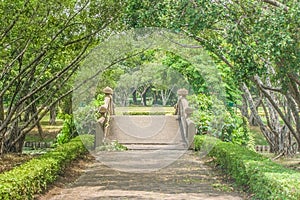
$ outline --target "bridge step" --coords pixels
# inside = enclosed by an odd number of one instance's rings
[[[182,144],[122,144],[125,146],[130,150],[182,150],[187,149],[187,147],[185,143],[180,143]]]
[[[124,116],[113,116],[111,122],[111,133],[108,139],[111,140],[117,140],[121,144],[128,147],[130,149],[169,149],[185,149],[187,148],[181,134],[177,118],[177,116],[151,115],[140,115],[136,116],[132,115],[128,115]]]

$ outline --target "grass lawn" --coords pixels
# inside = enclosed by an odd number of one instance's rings
[[[64,120],[58,119],[56,121],[56,125],[50,125],[49,122],[49,115],[46,115],[41,121],[41,123],[43,131],[42,137],[40,136],[36,127],[29,132],[26,136],[25,141],[32,142],[37,142],[41,141],[45,142],[49,142],[53,141],[56,137],[56,136],[60,131],[62,127],[63,121]]]
[[[255,143],[255,145],[268,145],[268,143],[265,138],[261,132],[260,128],[256,126],[250,126],[249,128],[252,135],[253,135]]]
[[[275,162],[288,168],[289,168],[300,171],[300,153],[298,153],[292,157],[282,157],[273,161]],[[251,132],[254,137],[255,143],[257,145],[268,145],[267,141],[266,140],[260,130],[259,127],[253,126],[251,126],[250,129]],[[263,152],[261,154],[271,159],[275,157],[276,155],[273,153]]]
[[[274,161],[277,162],[277,163],[289,168],[300,171],[300,155],[299,153],[294,156],[292,157],[281,157],[280,159],[276,160]]]

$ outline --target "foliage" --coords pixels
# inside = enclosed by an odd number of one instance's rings
[[[202,0],[198,1],[180,1],[175,9],[182,12],[173,13],[172,19],[177,20],[172,26],[177,29],[198,41],[201,46],[208,50],[213,57],[217,60],[227,91],[227,98],[233,102],[240,100],[239,96],[242,95],[244,101],[242,103],[244,111],[253,106],[250,106],[251,101],[250,96],[254,96],[262,98],[261,105],[265,107],[264,111],[266,116],[270,119],[267,123],[259,122],[258,124],[270,143],[272,149],[277,153],[289,154],[289,150],[295,140],[300,145],[300,123],[299,112],[297,108],[300,104],[299,98],[300,94],[299,64],[300,55],[299,36],[300,14],[299,9],[300,4],[292,0],[283,1],[279,0],[273,1],[256,1],[252,0],[222,1],[217,1]],[[249,115],[247,111],[242,113],[249,121],[252,125],[254,119],[249,116],[256,113],[252,109]],[[245,84],[250,90],[250,94],[247,99],[243,93],[239,94],[241,89],[246,94],[246,89]],[[288,139],[279,140],[287,134],[292,135],[292,140]],[[280,124],[278,119],[284,120],[284,124]],[[259,116],[256,115],[255,120],[260,121]],[[290,116],[293,116],[295,120],[290,120]],[[286,105],[284,109],[280,108],[282,105]]]
[[[130,0],[125,6],[125,11],[122,16],[125,23],[124,24],[131,28],[154,27],[161,27],[165,25],[168,20],[170,13],[169,14],[171,7],[172,4],[176,5],[176,1],[168,0],[160,0],[156,1],[148,0],[141,1],[137,0]]]
[[[74,125],[76,129],[77,134],[95,134],[95,127],[96,121],[100,116],[98,109],[100,106],[104,104],[104,98],[105,96],[102,91],[102,93],[97,94],[95,98],[87,105],[83,105],[77,108],[74,112]]]
[[[7,199],[33,199],[35,193],[39,193],[46,188],[48,184],[54,181],[58,175],[64,168],[67,164],[78,157],[86,152],[85,148],[79,137],[76,137],[69,142],[58,147],[52,151],[46,153],[37,158],[32,159],[26,163],[0,175],[0,199],[6,200]]]
[[[208,136],[195,136],[195,149],[199,151],[204,144],[214,141],[213,146],[214,145],[213,149],[209,152],[209,156],[214,158],[216,163],[225,170],[235,179],[236,183],[240,185],[249,186],[249,188],[253,193],[257,199],[262,199],[279,200],[283,199],[290,200],[296,200],[300,198],[300,173],[296,171],[288,169],[253,151],[239,145],[226,142],[212,140],[212,138]]]
[[[56,140],[57,144],[59,144],[60,145],[68,142],[73,138],[77,136],[78,136],[78,132],[76,130],[75,123],[74,125],[73,115],[65,114],[60,114],[60,118],[64,120],[62,129],[58,135],[57,134]]]
[[[118,81],[120,78],[120,76],[124,74],[124,70],[120,64],[118,64],[113,67],[102,72],[100,77],[99,82],[98,84],[96,93],[99,94],[103,94],[102,89],[108,86],[111,88],[116,88],[117,86]],[[97,99],[99,99],[98,97]]]
[[[268,145],[268,143],[262,133],[259,129],[259,127],[255,126],[251,126],[249,127],[252,137],[253,135],[255,145]]]
[[[101,93],[97,94],[96,98],[95,98],[93,102],[92,100],[92,106],[98,107],[104,104],[105,93],[104,95],[102,91]]]
[[[108,0],[100,1],[80,1],[72,0],[58,1],[54,0],[44,1],[17,1],[8,0],[0,2],[0,19],[1,23],[0,30],[0,42],[1,46],[0,53],[0,121],[4,123],[0,123],[0,154],[10,151],[16,146],[15,138],[23,138],[28,132],[34,128],[48,111],[49,107],[57,103],[67,96],[71,94],[73,88],[71,87],[73,76],[90,50],[110,34],[112,30],[116,31],[121,28],[120,24],[121,18],[119,18],[123,5],[122,1],[112,1]],[[18,129],[20,133],[16,131],[10,132],[13,128]],[[20,117],[22,120],[22,125],[18,125]],[[29,116],[26,118],[22,118],[24,115]],[[34,105],[37,109],[33,111]],[[4,116],[4,109],[7,113]]]
[[[165,27],[186,35],[199,43],[192,48],[205,48],[215,60],[220,71],[226,90],[227,100],[243,106],[243,114],[248,120],[250,124],[254,124],[253,118],[255,111],[248,112],[250,105],[250,96],[262,98],[261,104],[265,107],[264,112],[271,119],[266,123],[258,123],[264,135],[275,152],[289,154],[287,150],[291,148],[294,141],[300,146],[300,119],[298,109],[300,105],[300,78],[299,74],[300,52],[299,37],[300,15],[300,4],[293,0],[265,0],[261,1],[249,0],[226,1],[220,0],[216,1],[206,0],[191,1],[187,0],[180,1],[170,0],[165,1],[159,0],[154,3],[147,0],[140,4],[134,0],[128,5],[125,17],[134,17],[135,23],[128,19],[128,25],[132,27],[155,26]],[[246,92],[245,85],[251,89],[247,100],[244,96]],[[279,140],[287,134],[291,135],[290,139]],[[191,69],[186,66],[187,70],[183,69],[185,73]],[[254,120],[261,121],[256,115]],[[161,11],[155,13],[157,7]],[[283,110],[280,105],[286,105]],[[285,123],[280,125],[280,119]],[[178,65],[185,65],[181,61]]]
[[[221,140],[227,142],[231,142],[242,145],[245,145],[251,148],[254,148],[254,140],[252,135],[249,130],[247,121],[244,116],[240,116],[234,113],[227,112],[224,118],[224,125],[222,129],[222,133],[220,137]]]
[[[96,107],[92,105],[87,105],[85,106],[79,107],[74,114],[74,116],[76,116],[74,121],[78,134],[84,134],[82,133],[91,134],[95,134],[95,126],[96,120],[99,116],[99,114]]]
[[[197,131],[197,132],[201,134],[205,134],[208,132],[209,128],[209,124],[213,117],[213,113],[211,112],[212,104],[213,103],[211,97],[201,93],[197,95],[191,95],[187,97],[189,102],[189,105],[194,108],[195,108],[195,110],[193,114],[193,119],[196,125]]]
[[[240,104],[241,98],[241,92],[239,88],[239,80],[237,80],[231,68],[219,60],[214,54],[210,53],[210,56],[213,58],[217,68],[222,78],[222,84],[224,84],[224,87],[226,91],[226,101],[229,103]]]
[[[124,72],[114,79],[115,90],[116,96],[115,100],[117,105],[125,106],[129,103],[138,104],[139,99],[145,107],[146,93],[147,97],[152,96],[153,102],[154,104],[171,105],[175,104],[177,99],[175,94],[178,89],[182,87],[188,87],[191,83],[188,82],[198,83],[198,86],[202,84],[200,79],[195,79],[200,77],[198,70],[185,60],[176,55],[170,53],[160,49],[150,49],[138,55],[136,55],[119,64],[113,71],[118,72]],[[103,77],[104,82],[109,82],[110,75]],[[130,95],[134,96],[131,102]]]
[[[125,146],[121,144],[117,141],[113,141],[110,143],[106,143],[96,148],[96,151],[125,151],[129,149]]]
[[[205,85],[205,81],[198,69],[189,62],[183,58],[171,52],[166,52],[166,55],[162,63],[167,66],[175,70],[181,74],[188,82],[192,87],[193,90],[196,94],[201,93],[207,93],[207,86]]]
[[[227,100],[240,104],[241,86],[245,84],[251,89],[251,94],[262,98],[261,104],[267,107],[264,111],[266,115],[273,119],[268,122],[259,124],[273,149],[278,149],[296,141],[300,146],[300,119],[298,109],[300,105],[299,48],[300,4],[293,0],[256,1],[252,0],[219,1],[204,0],[192,1],[160,0],[154,1],[148,0],[112,1],[108,0],[98,1],[82,1],[68,0],[61,2],[50,0],[46,2],[33,1],[15,2],[9,0],[0,2],[1,20],[0,32],[2,49],[0,51],[0,123],[0,144],[7,144],[0,146],[1,154],[17,146],[15,138],[23,138],[40,120],[47,112],[48,107],[55,104],[72,92],[71,86],[72,77],[91,48],[97,45],[113,33],[126,29],[146,27],[164,27],[186,35],[200,44],[191,48],[204,48],[215,59],[226,89]],[[188,61],[172,52],[167,52],[163,62],[167,66],[180,72],[190,83],[196,93],[206,93],[209,86],[198,71]],[[135,72],[137,67],[154,60],[155,50],[149,51],[104,72],[100,85],[107,85],[116,86],[121,76],[129,72]],[[239,118],[231,114],[221,134],[227,140],[233,140],[231,132],[238,130],[237,142],[242,143],[245,131],[244,124]],[[209,115],[202,111],[198,115],[200,131],[207,132],[209,128]],[[147,86],[136,88],[143,97],[151,86],[146,77]],[[283,141],[278,139],[277,135],[283,138],[286,129],[290,135],[293,141]],[[20,126],[19,120],[24,114],[29,116]],[[126,85],[130,86],[133,80],[129,78]],[[281,119],[284,124],[280,124],[275,119]],[[249,101],[242,104],[249,107]],[[280,105],[286,105],[284,109],[280,109]],[[32,107],[40,108],[33,112]],[[11,130],[20,129],[20,133]],[[161,102],[166,103],[167,97]],[[70,105],[68,100],[65,105]],[[128,98],[129,92],[124,99]],[[228,117],[227,112],[224,117]],[[242,114],[247,117],[247,113]]]
[[[242,117],[233,112],[228,112],[230,111],[224,109],[220,120],[223,120],[221,129],[213,133],[223,141],[232,142],[237,144],[246,145],[253,149],[254,144],[252,136],[249,131],[247,121]],[[213,100],[214,97],[203,94],[193,95],[187,97],[189,101],[190,106],[194,107],[195,109],[192,117],[196,125],[197,131],[200,134],[206,134],[214,128],[213,119],[216,118],[214,110],[215,103]]]

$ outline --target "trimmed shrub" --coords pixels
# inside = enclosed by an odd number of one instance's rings
[[[286,200],[296,200],[300,199],[300,172],[286,168],[257,153],[239,145],[226,142],[211,140],[209,136],[195,136],[195,149],[200,150],[202,146],[205,146],[205,143],[215,142],[213,147],[209,154],[209,156],[214,158],[216,163],[220,165],[224,169],[233,177],[238,185],[249,186],[249,189],[255,194],[255,198],[259,199]]]
[[[80,155],[86,153],[86,149],[81,141],[80,137],[84,137],[82,136],[78,136],[67,143],[57,147],[55,150],[48,152],[41,156],[33,159],[25,163],[20,166],[15,168],[0,175],[0,199],[8,200],[11,199],[33,199],[34,194],[39,193],[50,183],[54,181],[66,165]],[[85,137],[91,137],[89,136],[84,136]]]
[[[165,112],[149,111],[130,111],[128,112],[124,112],[121,114],[126,115],[159,115],[174,114],[172,113]]]

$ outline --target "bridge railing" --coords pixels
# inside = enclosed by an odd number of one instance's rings
[[[103,89],[103,93],[105,94],[104,100],[104,104],[99,107],[98,112],[100,113],[100,117],[98,120],[98,126],[96,127],[95,142],[95,147],[99,146],[100,145],[105,141],[107,136],[108,136],[110,128],[111,116],[115,114],[113,100],[113,95],[112,97],[113,91],[110,87],[107,87]]]
[[[176,110],[175,114],[179,115],[178,116],[179,124],[181,131],[181,133],[185,141],[189,148],[193,148],[193,144],[194,136],[196,133],[196,127],[194,122],[191,118],[192,112],[193,114],[193,109],[189,107],[188,100],[187,102],[186,96],[188,95],[188,91],[185,89],[180,89],[177,91],[178,97],[178,101],[176,105]]]
[[[256,152],[263,153],[269,153],[270,151],[270,146],[266,145],[256,145],[255,148]]]

